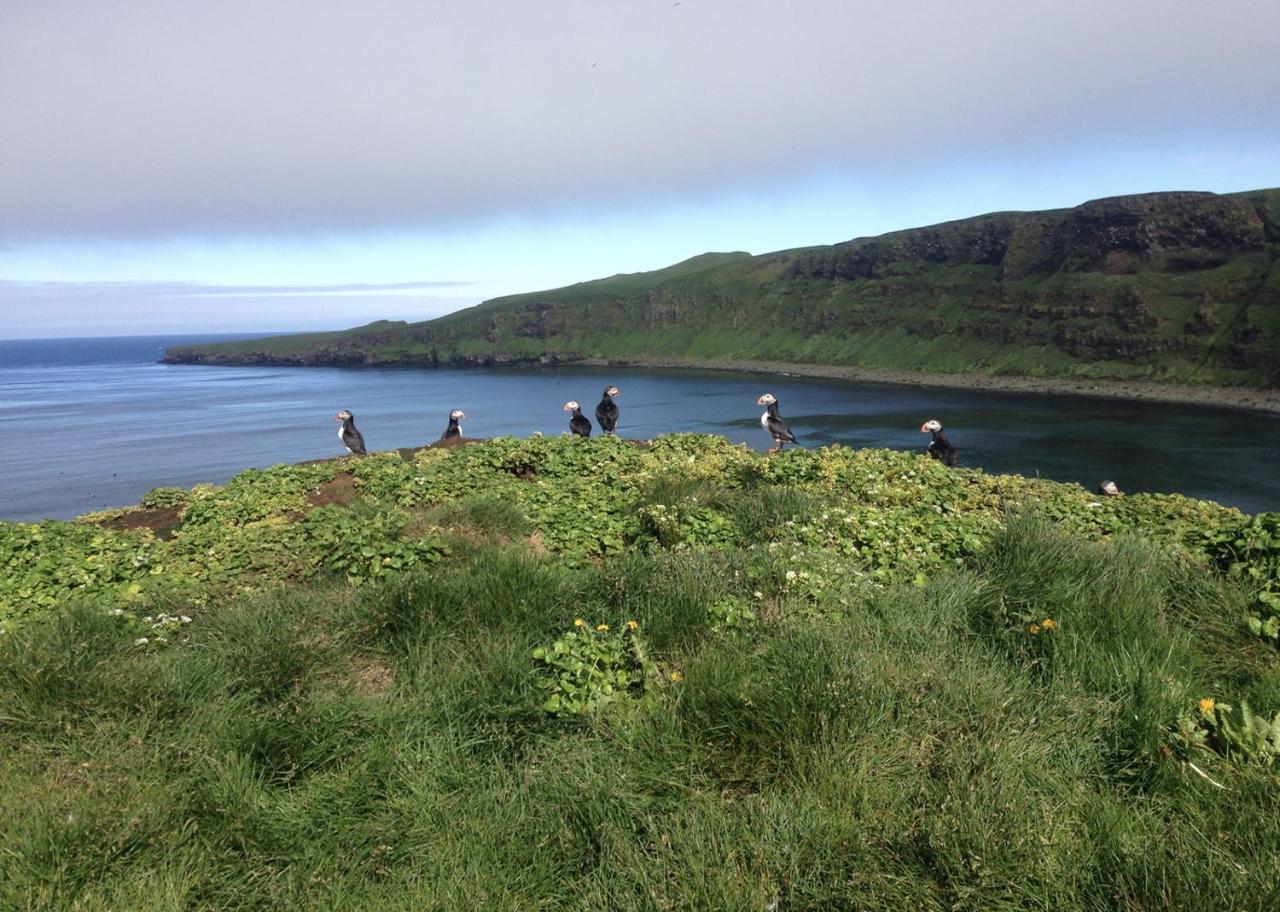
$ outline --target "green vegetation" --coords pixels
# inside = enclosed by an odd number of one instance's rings
[[[837,447],[764,456],[711,436],[675,435],[640,444],[613,438],[502,438],[456,448],[245,472],[223,487],[155,491],[136,507],[66,523],[0,524],[0,840],[0,909],[931,909],[1268,908],[1280,892],[1280,650],[1258,625],[1280,565],[1276,520],[1168,494],[1098,499],[1074,485],[946,468],[918,455]]]
[[[281,337],[170,350],[171,362],[372,365],[474,365],[569,362],[592,358],[634,363],[674,358],[723,364],[754,362],[844,366],[885,370],[1130,380],[1263,388],[1280,385],[1280,189],[1238,194],[1167,193],[1099,200],[1065,211],[1001,213],[828,246],[764,254],[706,254],[656,272],[616,276],[553,290],[505,297],[436,320],[411,324],[384,321],[344,332]]]

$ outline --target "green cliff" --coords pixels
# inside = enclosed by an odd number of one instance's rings
[[[263,363],[309,365],[402,365],[475,366],[608,359],[626,363],[673,357],[721,362],[760,361],[949,373],[1132,379],[1158,382],[1268,388],[1280,385],[1280,269],[1280,189],[1225,195],[1185,192],[1147,194],[1092,201],[1071,209],[999,213],[836,244],[764,254],[712,253],[655,272],[621,275],[553,290],[499,298],[436,320],[410,324],[384,321],[341,332],[311,334],[170,350],[165,359],[173,363]]]

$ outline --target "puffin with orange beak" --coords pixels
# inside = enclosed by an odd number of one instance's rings
[[[352,413],[344,409],[335,415],[335,419],[343,423],[338,431],[338,438],[347,451],[349,455],[366,455],[367,453],[363,436],[355,427],[354,420]]]
[[[592,429],[592,424],[581,412],[581,407],[577,401],[571,400],[563,405],[563,410],[572,413],[569,424],[571,432],[575,435],[589,437]]]
[[[928,455],[950,467],[958,466],[958,450],[945,436],[941,423],[935,419],[930,419],[921,425],[920,432],[931,432],[932,438],[927,450]]]
[[[449,423],[441,438],[443,440],[447,440],[461,438],[462,434],[459,421],[466,417],[463,411],[459,409],[453,409],[449,414]]]
[[[619,408],[613,401],[613,397],[620,395],[618,388],[614,386],[609,386],[604,391],[602,398],[595,411],[597,422],[602,432],[609,435],[614,434],[619,414]]]
[[[761,424],[774,440],[776,446],[767,452],[780,452],[786,442],[795,444],[799,443],[791,431],[786,422],[778,413],[778,402],[770,392],[758,397],[757,404],[766,406],[766,410],[761,417]]]

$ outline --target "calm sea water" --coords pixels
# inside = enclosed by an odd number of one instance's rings
[[[620,386],[621,434],[644,438],[668,431],[713,432],[764,450],[770,444],[759,425],[758,395],[773,391],[793,429],[807,447],[833,443],[921,451],[929,439],[917,429],[930,416],[942,420],[966,465],[1093,485],[1113,477],[1125,491],[1176,491],[1253,511],[1280,509],[1280,418],[1237,411],[1089,399],[938,390],[723,372],[590,369],[520,370],[365,370],[302,368],[169,366],[155,363],[166,346],[229,338],[221,335],[37,341],[0,341],[0,519],[68,518],[87,511],[131,504],[152,487],[224,481],[241,469],[339,455],[334,413],[350,409],[372,450],[421,445],[439,437],[452,407],[465,409],[467,436],[563,432],[568,426],[562,403],[577,398],[589,416],[607,383]]]

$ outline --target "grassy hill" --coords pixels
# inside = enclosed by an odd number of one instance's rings
[[[1263,909],[1280,893],[1280,653],[1280,514],[1254,516],[1172,494],[1098,499],[1075,485],[947,468],[915,454],[835,447],[765,456],[715,437],[676,435],[641,443],[609,438],[516,438],[243,473],[224,486],[155,490],[137,506],[62,522],[0,525],[0,909],[619,909]]]
[[[381,322],[351,330],[170,350],[167,361],[213,363],[488,365],[607,359],[625,363],[676,357],[718,362],[774,362],[952,373],[1101,378],[1265,388],[1280,386],[1280,189],[1236,194],[1158,193],[1093,201],[1071,209],[990,215],[826,246],[753,256],[743,253],[706,254],[657,272],[621,275],[549,291],[500,298],[445,317],[421,323]]]

